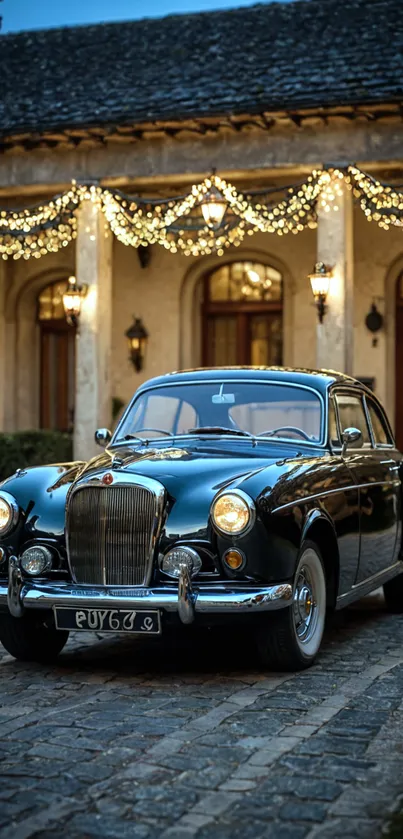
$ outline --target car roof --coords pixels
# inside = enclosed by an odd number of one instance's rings
[[[229,367],[197,368],[169,373],[146,381],[140,386],[139,391],[151,387],[169,384],[184,384],[192,382],[198,382],[220,380],[224,379],[229,380],[261,381],[298,384],[308,386],[322,393],[326,392],[329,387],[334,384],[341,384],[347,386],[356,386],[357,384],[365,390],[364,386],[352,377],[332,370],[318,370],[301,368],[252,366],[233,366]]]

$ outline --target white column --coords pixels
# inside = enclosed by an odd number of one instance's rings
[[[316,361],[317,367],[337,370],[351,375],[353,371],[353,284],[354,280],[353,265],[353,218],[352,193],[346,187],[344,181],[335,178],[340,195],[336,195],[337,211],[330,209],[327,213],[324,207],[318,206],[317,250],[317,262],[323,262],[333,269],[327,301],[327,310],[322,324],[317,324]]]
[[[5,376],[6,372],[5,357],[6,348],[5,335],[6,328],[5,319],[5,302],[6,280],[6,264],[5,260],[1,259],[0,264],[0,431],[3,431],[5,427],[5,393],[6,387]]]
[[[112,322],[112,233],[106,226],[103,213],[95,202],[86,199],[82,204],[78,214],[78,221],[76,259],[76,274],[78,284],[86,284],[88,288],[87,295],[83,298],[76,345],[76,388],[74,434],[74,458],[81,460],[87,460],[99,451],[94,441],[94,432],[99,427],[109,427],[111,422],[111,367],[110,362]]]

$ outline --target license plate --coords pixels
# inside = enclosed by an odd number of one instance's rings
[[[86,608],[76,609],[68,607],[54,607],[56,629],[63,630],[131,633],[144,635],[161,634],[160,611],[138,611],[126,609],[100,609]]]

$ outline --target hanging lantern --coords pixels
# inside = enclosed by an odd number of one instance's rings
[[[75,276],[70,276],[67,283],[67,288],[62,297],[65,316],[68,324],[77,328],[80,316],[82,300],[85,296],[87,292],[87,285],[78,285]]]
[[[143,324],[141,318],[134,318],[134,321],[130,328],[125,332],[129,345],[129,358],[136,372],[140,372],[143,368],[148,337],[148,333]]]
[[[314,296],[318,312],[318,318],[320,323],[322,323],[326,312],[326,301],[330,285],[330,279],[332,275],[332,269],[327,266],[322,262],[315,263],[314,271],[307,276],[310,279],[312,291]]]
[[[383,328],[384,319],[382,315],[377,308],[376,303],[372,303],[370,310],[365,319],[365,324],[367,328],[373,335],[372,342],[372,346],[376,347],[378,342],[378,338],[375,334]]]
[[[221,226],[227,207],[227,201],[220,191],[213,185],[203,198],[201,205],[202,213],[207,226],[212,229],[217,229]]]

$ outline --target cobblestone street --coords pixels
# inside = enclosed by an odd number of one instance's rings
[[[385,613],[382,600],[376,596],[333,618],[318,665],[305,673],[281,675],[261,672],[247,645],[229,632],[182,633],[157,642],[75,635],[54,667],[16,663],[9,655],[0,654],[1,736],[0,839],[54,839],[86,837],[197,839],[278,839],[378,837],[403,788],[403,619]]]

